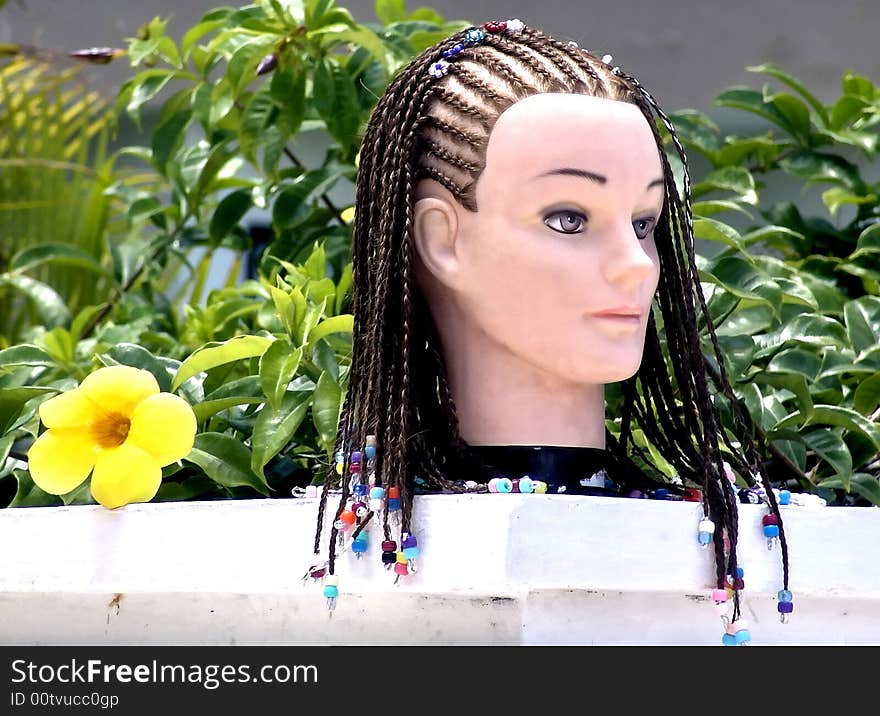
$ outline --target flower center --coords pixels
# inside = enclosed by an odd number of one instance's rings
[[[126,417],[117,413],[107,413],[93,423],[91,429],[94,440],[101,448],[113,448],[123,444],[128,435],[130,428],[130,420]]]

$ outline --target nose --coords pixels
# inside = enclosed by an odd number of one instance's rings
[[[602,272],[605,279],[608,283],[630,292],[634,291],[655,274],[656,269],[654,260],[648,252],[648,239],[639,240],[630,222],[621,226],[615,231],[604,252]]]

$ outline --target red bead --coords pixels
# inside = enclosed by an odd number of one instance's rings
[[[693,502],[702,502],[702,494],[700,488],[685,488],[684,501]]]
[[[339,514],[339,519],[343,522],[349,525],[353,525],[356,521],[356,517],[354,513],[348,510],[344,510]]]
[[[512,493],[518,493],[520,492],[519,485],[519,479],[513,479],[512,482]]]
[[[735,589],[739,591],[744,590],[744,580],[741,578],[736,578],[734,581],[733,585]]]
[[[389,540],[385,540],[381,544],[382,551],[387,552],[396,552],[397,548],[396,542]]]
[[[388,499],[399,499],[399,489],[396,487],[390,487],[388,490]]]
[[[773,525],[779,525],[779,520],[777,516],[773,514],[766,514],[762,519],[762,523],[764,526]]]
[[[495,33],[500,33],[506,30],[506,22],[491,21],[483,24],[483,28],[488,32]]]

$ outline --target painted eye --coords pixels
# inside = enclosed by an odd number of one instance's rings
[[[633,221],[632,225],[633,225],[636,235],[639,240],[642,240],[646,238],[653,228],[655,224],[655,219],[651,218],[646,218]]]
[[[567,210],[563,210],[549,215],[544,221],[545,225],[558,232],[568,234],[580,233],[587,222],[587,217],[578,212]]]

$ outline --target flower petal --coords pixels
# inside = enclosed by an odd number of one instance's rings
[[[197,424],[193,410],[187,402],[178,396],[168,393],[162,393],[149,397],[136,407],[131,418],[131,424],[126,443],[134,444],[152,454],[162,467],[187,456],[193,447]]]
[[[65,428],[84,427],[90,424],[96,411],[96,406],[87,398],[85,393],[78,389],[74,389],[56,396],[42,403],[39,407],[39,414],[42,422],[48,428]]]
[[[135,502],[147,502],[153,498],[158,490],[162,480],[161,468],[153,456],[135,445],[124,443],[118,447],[102,450],[97,458],[91,482],[91,491],[94,498],[102,505],[111,509]]]
[[[28,453],[29,470],[34,483],[47,493],[59,495],[66,494],[80,485],[88,476],[94,465],[98,450],[97,446],[91,441],[88,431],[84,430],[55,428],[46,431],[34,442]]]
[[[160,392],[160,388],[154,376],[149,371],[122,365],[100,368],[86,377],[82,382],[79,388],[88,398],[107,412],[120,414],[129,418],[137,405],[148,397]]]

